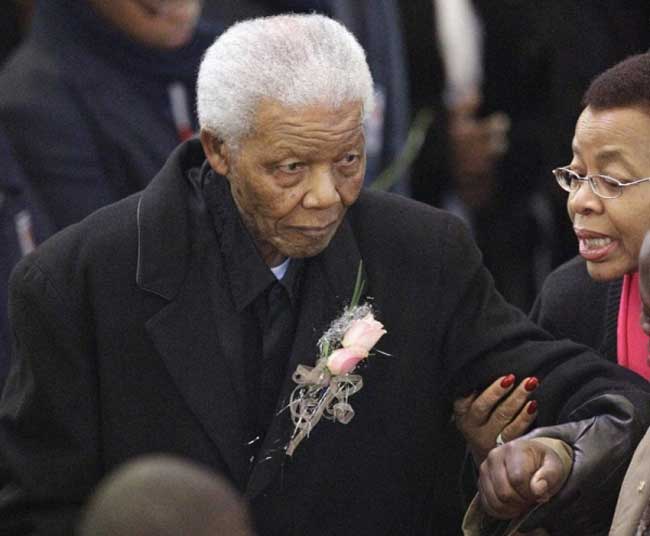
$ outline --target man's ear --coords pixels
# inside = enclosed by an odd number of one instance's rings
[[[228,175],[230,168],[230,155],[226,144],[216,136],[206,130],[201,130],[200,135],[200,139],[205,155],[213,170],[221,175],[226,176]]]

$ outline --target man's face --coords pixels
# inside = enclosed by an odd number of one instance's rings
[[[145,46],[163,49],[172,49],[180,47],[188,43],[194,33],[202,8],[203,0],[89,0],[92,5],[106,18],[132,38]]]
[[[326,248],[344,217],[347,208],[355,202],[361,190],[365,169],[365,143],[362,122],[362,107],[357,103],[344,105],[337,109],[317,105],[298,108],[287,108],[275,102],[265,101],[258,108],[254,133],[243,139],[234,154],[207,133],[202,132],[202,141],[212,168],[228,178],[234,200],[265,262],[272,267],[287,257],[308,257],[316,255]]]

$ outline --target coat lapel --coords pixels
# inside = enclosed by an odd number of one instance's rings
[[[317,356],[317,342],[321,335],[349,302],[353,292],[359,264],[361,257],[348,220],[346,218],[327,249],[316,257],[306,260],[300,294],[300,302],[295,336],[280,396],[276,408],[276,415],[271,424],[260,450],[246,489],[246,497],[253,498],[270,484],[286,460],[285,448],[289,441],[292,431],[290,416],[286,408],[291,393],[295,385],[292,379],[293,372],[299,364],[313,366]],[[295,454],[300,456],[300,448]]]
[[[202,164],[204,158],[198,142],[191,142],[180,147],[171,157],[159,175],[142,194],[138,208],[138,264],[136,280],[140,288],[167,300],[167,304],[147,321],[146,329],[183,397],[219,450],[235,482],[243,489],[249,472],[249,457],[244,429],[242,390],[244,386],[241,352],[237,345],[242,338],[236,335],[241,328],[237,320],[219,263],[215,262],[216,246],[209,243],[206,223],[188,219],[187,206],[178,199],[198,202],[188,181],[183,180],[182,170]]]
[[[235,482],[243,489],[248,473],[249,466],[243,417],[242,397],[235,385],[243,385],[235,360],[227,358],[239,355],[236,348],[231,348],[233,342],[241,339],[225,336],[237,327],[237,323],[227,307],[214,307],[212,298],[215,292],[208,292],[209,284],[202,275],[200,266],[192,266],[182,289],[173,301],[147,322],[146,328],[157,350],[162,357],[179,390],[209,436],[217,446],[228,467]]]

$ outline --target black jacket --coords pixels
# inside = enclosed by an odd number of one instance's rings
[[[363,259],[368,283],[367,292],[388,332],[378,348],[391,355],[371,357],[361,371],[365,387],[350,400],[357,414],[349,425],[321,421],[290,460],[283,453],[291,431],[288,413],[280,412],[272,422],[257,463],[250,465],[243,425],[241,393],[245,380],[233,333],[241,328],[233,320],[233,307],[223,273],[205,273],[204,257],[215,253],[203,238],[213,229],[187,209],[194,196],[185,171],[204,162],[201,147],[196,140],[180,147],[145,191],[103,209],[54,236],[19,264],[12,277],[11,313],[16,336],[17,366],[12,369],[0,406],[0,529],[15,534],[67,534],[78,509],[102,475],[133,456],[154,451],[181,454],[223,472],[249,497],[261,535],[415,535],[436,533],[437,507],[448,486],[436,478],[446,460],[438,455],[439,432],[449,420],[451,400],[508,373],[541,376],[539,425],[582,419],[617,424],[619,445],[598,473],[619,482],[624,473],[613,457],[627,461],[650,421],[650,399],[647,382],[568,341],[556,342],[498,295],[464,226],[448,214],[398,196],[363,192],[326,250],[305,262],[300,297],[300,316],[278,407],[282,408],[292,387],[290,375],[298,363],[313,364],[317,339],[350,298],[359,261]],[[563,436],[576,447],[585,438]],[[573,505],[559,504],[570,516]],[[600,510],[589,513],[598,522]]]
[[[617,324],[622,285],[622,279],[606,282],[595,281],[589,276],[584,259],[578,256],[559,267],[549,275],[530,313],[530,318],[558,339],[567,338],[595,349],[601,355],[613,363],[617,363]]]

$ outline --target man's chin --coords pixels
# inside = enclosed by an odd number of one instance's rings
[[[313,257],[321,253],[329,246],[332,237],[327,238],[316,243],[304,244],[290,244],[278,249],[284,256],[294,258],[306,258]]]

